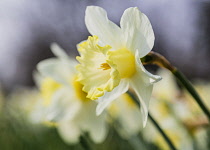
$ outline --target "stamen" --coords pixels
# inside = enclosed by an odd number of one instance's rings
[[[99,66],[101,67],[97,69],[100,69],[107,70],[112,68],[108,65],[110,64],[104,63],[103,63]]]

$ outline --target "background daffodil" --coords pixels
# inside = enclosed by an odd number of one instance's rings
[[[87,97],[94,100],[97,99],[99,103],[97,107],[96,112],[98,115],[116,98],[127,91],[129,87],[135,91],[139,99],[141,106],[141,110],[143,117],[143,124],[145,125],[147,120],[148,108],[150,98],[153,86],[153,84],[161,79],[161,77],[149,73],[143,66],[140,59],[150,52],[154,44],[154,35],[152,27],[146,15],[140,12],[138,8],[134,7],[126,9],[120,21],[120,27],[115,24],[108,19],[106,11],[100,7],[94,6],[89,6],[86,10],[85,21],[88,31],[94,36],[90,36],[87,41],[81,42],[78,46],[78,50],[81,56],[77,58],[80,63],[77,67],[79,74],[78,80],[84,85],[83,90],[88,93]]]
[[[41,83],[37,83],[40,85],[40,90],[47,103],[43,103],[46,107],[44,108],[48,110],[44,121],[51,121],[56,122],[58,131],[63,139],[65,141],[69,143],[75,143],[79,142],[80,135],[87,133],[94,142],[98,143],[104,141],[107,135],[108,131],[106,120],[106,111],[100,117],[96,116],[95,111],[97,104],[95,101],[92,101],[85,96],[87,95],[82,89],[82,85],[76,80],[77,76],[77,72],[75,68],[76,62],[75,60],[70,58],[60,47],[55,44],[51,46],[53,52],[58,58],[51,58],[43,61],[39,63],[37,67],[39,72],[43,77],[39,76],[36,76],[37,80],[41,81]]]

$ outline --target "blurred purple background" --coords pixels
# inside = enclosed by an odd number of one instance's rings
[[[210,78],[210,22],[210,3],[207,1],[181,0],[1,0],[0,3],[0,82],[5,89],[11,89],[21,85],[33,85],[32,72],[35,68],[36,64],[41,60],[53,56],[49,48],[50,43],[56,42],[68,52],[72,56],[77,56],[76,44],[85,39],[89,34],[85,26],[84,17],[86,6],[91,5],[97,5],[106,9],[108,13],[109,18],[119,25],[120,17],[125,9],[132,6],[136,6],[148,16],[153,26],[156,38],[154,50],[164,55],[190,78],[199,78],[209,80]]]

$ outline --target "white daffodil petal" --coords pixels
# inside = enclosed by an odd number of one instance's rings
[[[55,92],[51,101],[50,105],[46,106],[46,119],[49,121],[57,121],[70,120],[76,116],[79,112],[81,108],[81,104],[80,101],[76,100],[71,96],[75,94],[71,92],[72,90],[68,88],[63,88]]]
[[[50,46],[51,50],[52,50],[53,54],[59,58],[61,58],[69,60],[69,57],[68,56],[60,46],[56,43],[52,43]]]
[[[43,76],[37,71],[33,71],[33,75],[32,73],[35,84],[39,87],[41,86],[43,80]]]
[[[100,143],[104,141],[107,136],[108,131],[106,125],[105,118],[100,116],[102,118],[97,117],[100,119],[94,120],[91,121],[95,121],[93,125],[90,130],[90,136],[92,140],[96,143]]]
[[[104,141],[104,140],[106,136],[108,131],[106,125],[106,121],[105,116],[106,118],[106,114],[105,112],[100,115],[101,116],[96,116],[95,110],[97,105],[98,104],[94,101],[90,101],[82,104],[84,105],[83,106],[79,114],[77,115],[80,116],[74,119],[84,132],[88,132],[92,140],[96,143],[100,143],[100,142]],[[89,115],[87,116],[87,111]]]
[[[161,76],[155,75],[152,74],[145,69],[139,57],[139,52],[137,51],[136,50],[135,59],[137,66],[137,70],[141,71],[145,73],[149,79],[149,82],[152,84],[157,82],[161,80],[163,78]]]
[[[75,74],[74,69],[70,67],[68,63],[64,63],[61,61],[57,59],[51,58],[53,59],[48,59],[40,62],[39,64],[38,62],[37,68],[40,73],[47,77],[50,77],[58,82],[62,83],[66,85],[68,85],[71,78],[71,77],[75,76],[72,74]]]
[[[131,86],[135,91],[140,101],[142,114],[143,124],[144,127],[146,124],[148,114],[148,110],[149,104],[150,99],[153,87],[153,83],[155,83],[162,79],[160,76],[154,75],[148,72],[144,67],[141,62],[141,61],[138,56],[139,56],[138,52],[137,50],[135,57],[137,66],[136,71],[137,71],[135,75],[131,78]]]
[[[148,110],[149,104],[150,99],[153,87],[153,84],[150,83],[150,77],[142,71],[139,70],[133,77],[130,81],[130,84],[132,88],[133,88],[137,95],[140,101],[142,116],[143,122],[143,126],[145,127],[147,119],[148,114]]]
[[[54,43],[52,43],[51,46],[50,45],[52,51],[54,55],[58,57],[60,60],[61,61],[65,64],[67,64],[72,68],[74,68],[76,66],[77,62],[76,63],[75,59],[69,57],[66,53],[58,44]]]
[[[120,28],[115,24],[108,19],[106,11],[102,8],[95,6],[88,6],[86,10],[85,20],[86,26],[90,34],[91,33],[93,35],[97,35],[102,43],[106,45],[110,45],[115,49],[119,49],[120,47],[121,37],[122,37]]]
[[[105,140],[106,137],[108,132],[106,124],[106,118],[105,120],[106,114],[105,112],[100,115],[101,116],[96,116],[95,110],[96,106],[95,104],[94,107],[94,108],[91,114],[92,117],[90,118],[89,119],[90,124],[89,125],[90,136],[95,143],[100,143]]]
[[[59,133],[64,141],[67,143],[74,144],[74,143],[78,143],[79,141],[79,139],[81,132],[77,125],[76,125],[72,122],[66,121],[68,122],[60,122],[57,128]]]
[[[110,92],[107,92],[103,95],[105,96],[100,97],[98,100],[98,104],[96,110],[96,114],[99,115],[100,115],[107,106],[114,100],[122,94],[126,92],[127,91],[129,86],[129,82],[125,79],[123,79],[119,82],[121,83]]]
[[[139,52],[139,58],[143,57],[144,56],[150,52],[153,47],[155,38],[154,35],[154,33],[150,22],[146,15],[142,13],[141,12],[137,7],[132,7],[125,10],[123,15],[122,16],[120,24],[123,31],[124,43],[125,41],[127,46],[131,51],[135,52],[137,49]]]

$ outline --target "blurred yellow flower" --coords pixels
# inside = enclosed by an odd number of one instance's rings
[[[41,96],[38,90],[34,88],[24,87],[17,87],[16,89],[11,92],[7,98],[7,104],[9,112],[13,115],[17,117],[17,119],[23,119],[23,118],[27,121],[31,123],[37,123],[39,122],[41,118],[41,114],[43,113],[44,109],[39,109],[39,113],[35,114],[33,114],[34,110],[36,110],[38,105],[39,106],[40,106],[42,101]]]
[[[120,24],[121,28],[109,20],[105,10],[96,6],[89,6],[86,10],[85,22],[88,30],[93,36],[91,36],[85,41],[79,44],[78,45],[78,50],[81,56],[77,58],[80,63],[77,67],[79,74],[78,80],[84,85],[83,90],[88,93],[87,97],[93,100],[98,99],[99,103],[96,110],[98,116],[104,109],[115,99],[128,90],[129,86],[134,89],[140,101],[143,118],[143,124],[145,125],[147,120],[148,108],[150,98],[153,86],[153,84],[161,79],[161,77],[153,75],[145,70],[140,60],[140,59],[150,52],[154,44],[154,35],[152,27],[148,18],[135,7],[126,9],[121,19]]]
[[[49,78],[44,78],[42,82],[41,81],[41,85],[40,90],[44,100],[45,100],[45,105],[51,104],[50,103],[51,98],[52,100],[53,93],[61,87],[60,83],[59,83],[52,79],[48,77]]]
[[[39,86],[43,97],[47,101],[48,105],[45,105],[46,112],[43,121],[45,124],[52,125],[56,125],[57,129],[61,136],[66,142],[71,143],[75,143],[79,142],[79,137],[87,131],[92,140],[97,143],[105,140],[108,131],[106,124],[106,114],[105,112],[99,117],[96,116],[95,111],[97,104],[95,101],[92,101],[85,96],[87,95],[82,89],[83,85],[80,84],[77,80],[77,73],[75,69],[76,64],[77,64],[75,60],[67,56],[65,52],[56,44],[52,44],[51,48],[53,52],[58,58],[51,58],[40,62],[37,66],[39,72],[35,74],[35,78]]]

